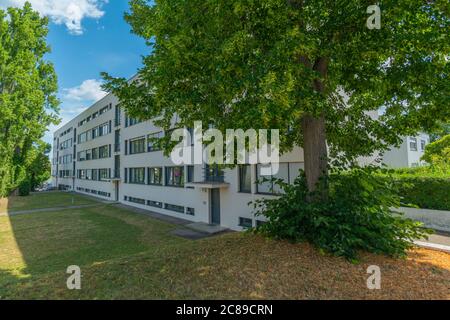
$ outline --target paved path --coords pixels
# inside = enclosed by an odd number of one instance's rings
[[[95,204],[78,205],[68,206],[64,206],[47,208],[43,208],[27,210],[16,211],[8,212],[2,212],[1,211],[0,216],[10,216],[15,215],[26,214],[44,212],[51,212],[63,210],[74,209],[79,209],[83,208],[99,206],[105,204],[103,203],[97,203]]]
[[[421,240],[415,241],[415,244],[422,247],[439,250],[443,251],[448,252],[450,253],[450,233],[445,233],[437,232],[436,234],[430,235],[428,240]]]

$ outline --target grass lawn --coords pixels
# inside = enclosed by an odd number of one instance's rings
[[[0,212],[8,212],[45,208],[64,206],[79,205],[92,204],[97,202],[95,199],[74,193],[55,191],[49,192],[33,193],[26,197],[14,196],[0,199]]]
[[[0,299],[168,299],[229,299],[380,299],[450,299],[450,254],[423,249],[411,251],[407,259],[400,260],[369,254],[362,254],[360,264],[352,264],[343,259],[321,254],[308,244],[298,244],[269,240],[246,233],[229,233],[216,237],[193,241],[170,235],[170,231],[179,227],[122,209],[112,205],[103,205],[95,207],[0,217]],[[67,290],[65,269],[70,265],[80,265],[82,274],[81,290]],[[368,290],[366,286],[368,265],[379,265],[382,273],[381,290]]]

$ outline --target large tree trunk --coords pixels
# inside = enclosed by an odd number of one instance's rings
[[[316,118],[308,114],[303,116],[302,121],[302,126],[304,145],[303,144],[304,156],[304,162],[307,185],[309,191],[312,192],[316,191],[319,182],[321,177],[325,177],[327,174],[327,148],[326,144],[325,121],[323,116]],[[325,185],[322,186],[321,192],[316,194],[316,196],[311,198],[310,201],[319,200],[326,200],[327,194],[326,181],[324,181]]]
[[[326,140],[326,127],[324,113],[317,116],[306,113],[302,119],[302,129],[304,144],[304,157],[305,171],[308,190],[312,193],[316,191],[321,178],[323,178],[323,183],[319,192],[309,199],[309,201],[317,201],[326,200],[328,193],[327,182],[326,182],[328,159]],[[322,57],[317,59],[312,68],[320,74],[320,79],[316,79],[313,85],[315,90],[320,94],[324,94],[325,88],[323,81],[327,75],[328,63],[326,58]],[[300,62],[306,65],[311,63],[304,59]]]

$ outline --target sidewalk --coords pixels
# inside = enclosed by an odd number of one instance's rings
[[[15,215],[26,214],[44,212],[51,212],[64,210],[73,209],[79,209],[83,208],[99,206],[105,204],[103,203],[98,203],[94,204],[77,205],[69,206],[62,206],[46,208],[32,209],[28,210],[24,210],[8,212],[0,212],[0,217],[3,216],[10,216]]]
[[[450,233],[436,232],[435,234],[431,235],[430,235],[428,240],[421,240],[415,241],[415,244],[421,247],[443,251],[450,253]]]

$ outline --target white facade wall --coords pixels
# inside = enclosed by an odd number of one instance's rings
[[[259,192],[257,182],[257,165],[252,165],[250,169],[251,177],[251,191],[239,192],[239,172],[238,168],[224,170],[224,184],[215,185],[207,184],[187,184],[187,166],[184,166],[184,187],[178,187],[165,185],[165,168],[175,166],[169,158],[164,156],[162,151],[149,151],[145,142],[145,152],[137,154],[129,154],[130,140],[160,131],[150,120],[129,126],[123,111],[120,112],[120,124],[116,125],[116,107],[119,103],[115,95],[109,94],[86,110],[54,133],[54,140],[52,173],[54,186],[118,202],[159,213],[198,222],[213,223],[213,212],[220,206],[220,225],[235,230],[242,230],[240,218],[246,218],[254,227],[257,221],[264,221],[262,217],[254,218],[252,206],[247,205],[253,200],[274,196]],[[408,138],[401,147],[385,153],[383,160],[392,167],[401,167],[410,166],[418,161],[423,153],[421,149],[421,140],[429,141],[428,137],[421,135],[417,138],[417,151],[411,151]],[[283,167],[280,173],[292,182],[304,162],[302,149],[297,147],[292,152],[282,155],[280,161]],[[108,158],[81,161],[77,157],[78,153],[108,145]],[[91,170],[107,168],[109,177],[103,181],[80,179],[80,170]],[[91,133],[93,129],[105,123],[110,126],[109,133],[84,142],[79,142],[79,135],[85,131]],[[145,168],[145,184],[130,184],[129,174],[124,171],[130,168]],[[148,185],[148,170],[151,166],[163,168],[162,185]],[[193,182],[204,182],[203,165],[195,165]],[[220,205],[213,205],[211,194],[213,189],[220,190]],[[105,107],[107,111],[86,123],[79,123]],[[119,150],[115,150],[115,130],[120,130]],[[61,150],[61,143],[72,138],[72,145],[66,149]],[[59,160],[66,155],[72,155],[72,162],[64,164]],[[167,204],[181,207],[182,212],[166,209]],[[162,207],[149,206],[149,201],[160,202]],[[194,211],[194,214],[187,214],[187,207]],[[116,166],[115,160],[120,157],[120,166]],[[70,169],[70,175],[60,173]],[[371,162],[373,158],[365,160]]]
[[[404,168],[421,166],[427,164],[420,159],[424,154],[425,148],[430,142],[430,136],[424,133],[420,133],[413,137],[405,137],[401,145],[397,148],[393,148],[385,152],[382,158],[382,162],[389,167],[394,168]]]
[[[54,133],[54,140],[52,173],[54,186],[98,197],[107,200],[118,201],[125,204],[171,216],[198,222],[212,223],[212,206],[210,194],[213,186],[186,185],[182,187],[169,186],[165,185],[165,172],[164,168],[174,166],[170,158],[164,156],[162,151],[147,152],[147,145],[144,153],[134,154],[129,154],[129,141],[139,137],[145,137],[149,134],[161,131],[150,120],[126,127],[126,116],[122,110],[121,115],[121,122],[119,126],[115,126],[115,109],[118,102],[115,96],[109,94],[68,123]],[[248,203],[254,200],[274,195],[259,194],[256,185],[257,176],[256,171],[256,165],[251,165],[251,193],[239,193],[239,174],[237,168],[224,170],[224,183],[220,188],[220,225],[235,230],[242,230],[239,218],[251,219],[252,225],[256,225],[256,220]],[[79,161],[76,154],[105,145],[111,146],[111,153],[109,157],[102,159]],[[79,179],[79,171],[90,169],[109,169],[111,173],[110,179],[104,181]],[[82,133],[88,131],[106,122],[111,124],[110,133],[85,142],[80,142],[78,136]],[[292,152],[281,156],[281,162],[291,162],[291,170],[303,168],[303,151],[299,148],[295,148]],[[145,184],[133,184],[126,177],[125,170],[131,168],[141,168],[145,168]],[[163,185],[148,185],[148,171],[150,167],[163,167]],[[195,165],[193,182],[202,182],[204,178],[203,165]],[[79,126],[80,122],[106,106],[111,106],[107,112]],[[71,148],[60,150],[60,145],[67,138],[72,138],[76,143]],[[120,130],[120,151],[115,153],[115,130]],[[60,157],[71,153],[73,162],[69,164],[59,163]],[[115,177],[115,156],[120,156],[120,177]],[[179,206],[185,208],[183,213],[166,209],[165,204]],[[75,171],[67,178],[58,176],[62,170],[73,170],[75,163]],[[148,205],[148,201],[154,201],[162,203],[164,207],[160,208]],[[130,201],[130,199],[142,199],[147,202],[143,204]],[[187,208],[191,208],[196,212],[192,215],[186,213]],[[184,169],[185,182],[187,182],[187,165]],[[293,179],[295,172],[290,172],[290,178]],[[71,130],[63,136],[60,134]],[[128,152],[124,151],[128,145]],[[264,220],[259,216],[258,220]]]

